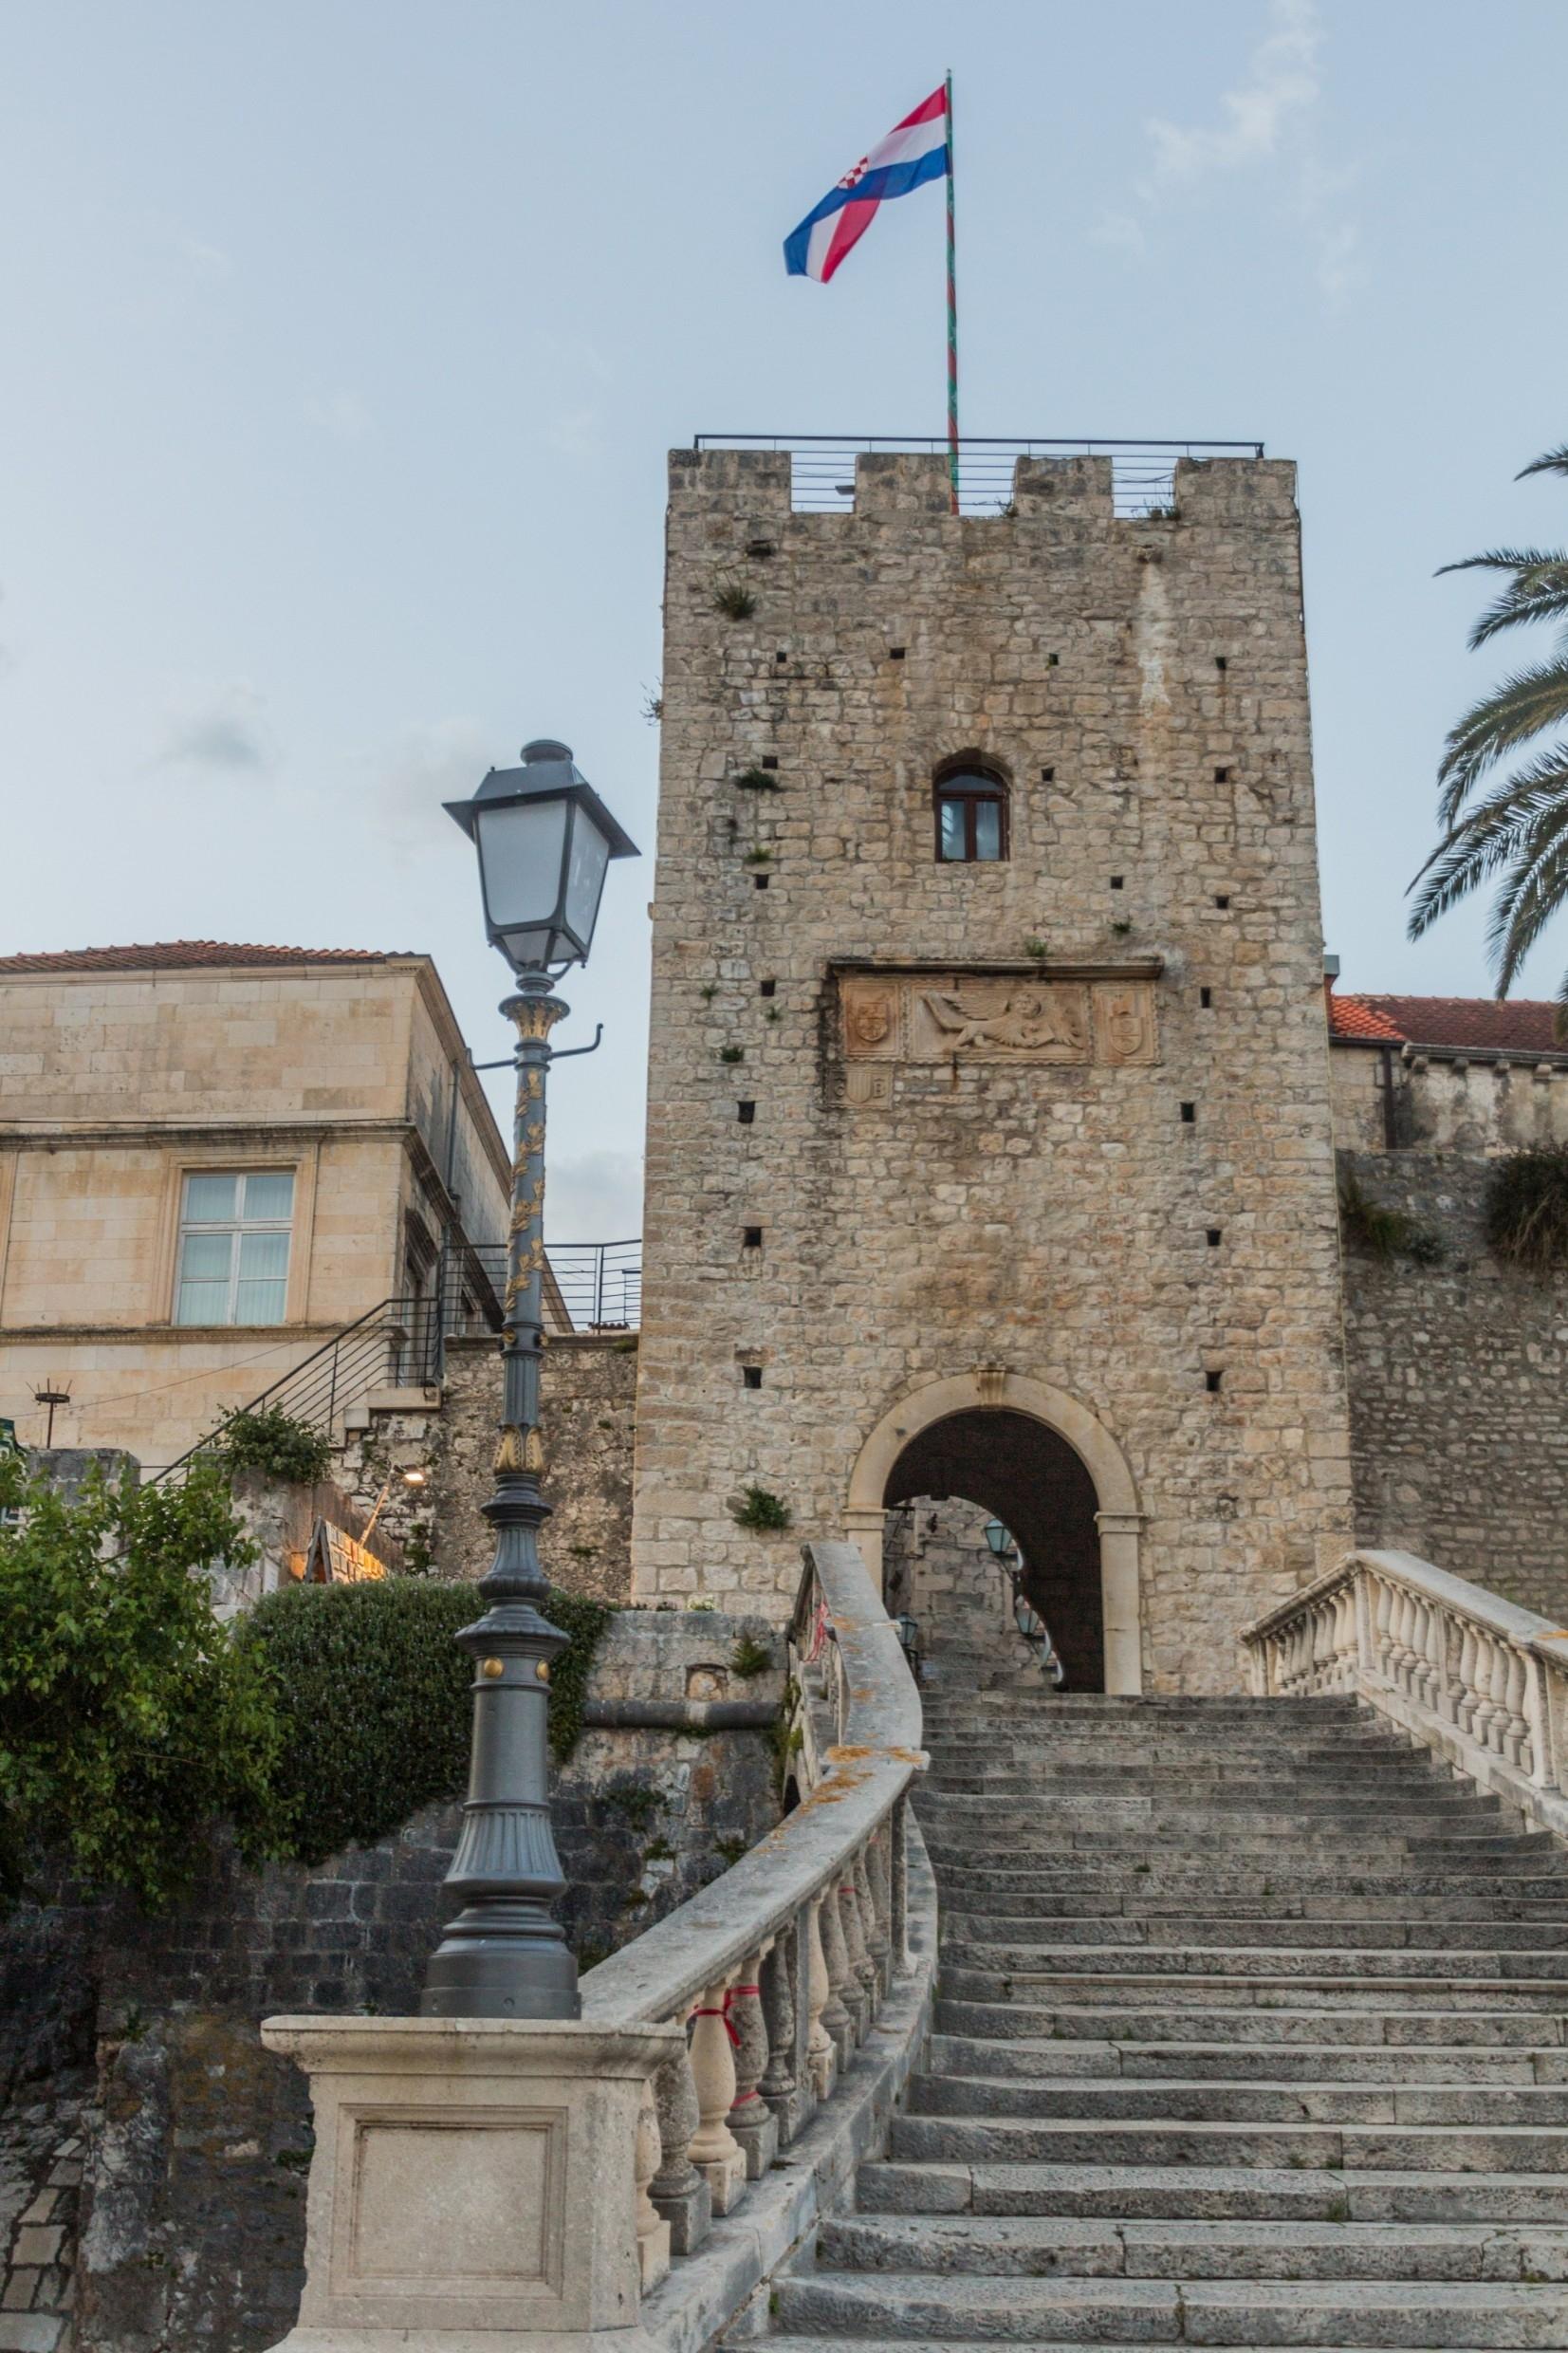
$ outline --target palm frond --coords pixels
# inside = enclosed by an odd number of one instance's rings
[[[1472,568],[1481,568],[1517,572],[1568,560],[1561,550],[1504,547],[1493,549],[1437,567],[1434,578]]]
[[[1486,801],[1456,822],[1439,842],[1409,886],[1414,900],[1407,928],[1414,938],[1489,877],[1522,857],[1528,863],[1534,853],[1532,845],[1546,841],[1559,824],[1568,821],[1568,765],[1559,754],[1544,756],[1496,787]]]
[[[1568,723],[1568,660],[1557,659],[1510,676],[1468,711],[1448,736],[1439,770],[1439,824],[1446,830],[1453,826],[1471,791],[1497,761],[1551,726]]]
[[[1537,473],[1553,472],[1568,475],[1568,444],[1564,444],[1544,454],[1522,468],[1515,479],[1522,480]]]
[[[1522,570],[1472,626],[1467,642],[1474,651],[1508,628],[1532,624],[1538,621],[1568,618],[1568,555]]]
[[[1568,809],[1565,806],[1553,839],[1540,846],[1527,870],[1521,860],[1506,877],[1487,922],[1486,946],[1498,997],[1506,996],[1531,949],[1562,905],[1568,889]]]

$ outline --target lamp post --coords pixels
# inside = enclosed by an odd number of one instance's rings
[[[474,1659],[472,1749],[462,1830],[445,1885],[463,1901],[429,1964],[421,2007],[425,2015],[570,2019],[580,2015],[576,1962],[547,1907],[564,1884],[548,1815],[546,1732],[550,1667],[568,1639],[541,1613],[549,1589],[538,1559],[537,1531],[550,1512],[539,1488],[544,1466],[538,1424],[543,1308],[545,1088],[552,1029],[569,1009],[553,991],[554,974],[588,955],[609,860],[638,853],[576,768],[565,744],[539,740],[524,747],[521,769],[489,772],[470,802],[445,805],[476,845],[488,935],[511,964],[517,988],[500,1009],[518,1030],[512,1195],[503,1321],[504,1390],[495,1491],[481,1508],[496,1532],[495,1557],[478,1588],[488,1612],[454,1639]]]

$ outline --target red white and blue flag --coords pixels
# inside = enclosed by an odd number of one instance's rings
[[[936,89],[850,171],[784,242],[787,272],[826,283],[867,230],[880,204],[945,175],[949,166],[949,122],[946,86]]]

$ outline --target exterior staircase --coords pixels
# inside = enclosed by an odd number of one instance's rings
[[[1516,1820],[1347,1698],[1139,1700],[977,1686],[942,1677],[926,1693],[932,1771],[917,1808],[939,1888],[944,1927],[936,2031],[880,2160],[860,2166],[855,2212],[822,2224],[813,2268],[775,2277],[768,2352],[930,2353],[972,2344],[1378,2347],[1568,2347],[1568,1847]]]

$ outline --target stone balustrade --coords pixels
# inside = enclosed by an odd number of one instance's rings
[[[722,1877],[582,1978],[580,2021],[297,2016],[267,2020],[262,2038],[309,2071],[318,2131],[307,2200],[305,2292],[286,2353],[377,2353],[415,2340],[429,2353],[474,2353],[479,2343],[549,2344],[555,2353],[694,2353],[729,2325],[852,2180],[855,2163],[876,2140],[929,2028],[935,1962],[934,1892],[906,1792],[924,1763],[920,1702],[900,1645],[855,1546],[811,1544],[792,1622],[783,1758],[800,1800],[782,1824]]]
[[[649,2157],[639,2161],[637,2226],[644,2293],[702,2245],[715,2219],[735,2213],[778,2155],[805,2132],[871,2030],[906,1955],[908,1784],[923,1765],[920,1702],[895,1629],[876,1594],[857,1547],[824,1542],[805,1547],[805,1569],[788,1634],[789,1719],[782,1751],[802,1800],[774,1831],[710,1886],[582,1978],[582,2020],[609,2030],[680,2025],[686,2037],[655,2077],[641,2130]]]
[[[1353,1692],[1474,1779],[1559,1834],[1568,1834],[1568,1630],[1403,1551],[1357,1551],[1246,1630],[1242,1639],[1254,1691],[1264,1695],[1301,1696]]]

